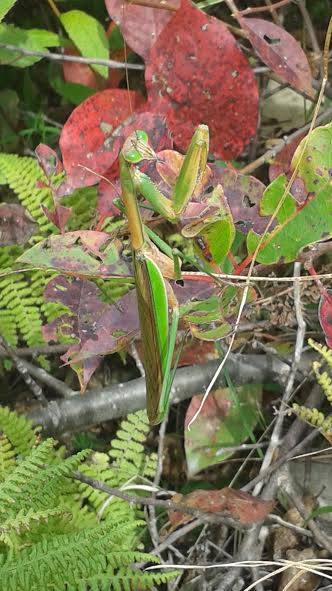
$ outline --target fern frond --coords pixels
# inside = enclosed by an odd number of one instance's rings
[[[113,569],[123,568],[136,562],[159,561],[148,554],[133,551],[126,547],[124,540],[128,539],[128,532],[125,526],[119,528],[115,523],[113,528],[108,524],[70,535],[56,536],[42,540],[31,547],[22,549],[19,554],[10,552],[6,561],[0,565],[0,591],[41,591],[45,589],[82,589],[81,583],[91,577],[102,576],[109,567]]]
[[[29,456],[17,464],[16,468],[0,486],[0,515],[9,511],[12,515],[17,513],[22,509],[28,510],[31,508],[36,511],[39,509],[46,509],[56,503],[62,490],[66,488],[67,478],[77,468],[90,452],[89,450],[84,450],[75,455],[68,458],[57,463],[54,461],[53,452],[54,440],[48,439],[33,450]]]
[[[12,445],[8,439],[5,435],[0,435],[0,484],[4,480],[7,475],[14,469],[15,465],[15,451]]]
[[[130,568],[116,570],[112,569],[108,569],[101,577],[99,575],[80,581],[79,587],[77,583],[73,586],[68,587],[68,591],[131,591],[138,590],[143,591],[155,588],[156,585],[166,584],[181,573],[175,571],[163,573],[164,572],[143,572],[139,570],[135,570]]]
[[[332,406],[332,380],[331,376],[329,376],[328,372],[320,372],[321,364],[320,362],[314,362],[313,364],[313,368],[317,381],[322,388],[327,399],[330,403]]]
[[[308,339],[308,343],[313,349],[317,351],[322,358],[326,361],[330,369],[332,370],[332,349],[329,348],[325,345],[320,344],[316,342],[312,339]]]
[[[128,416],[126,420],[122,421],[116,435],[112,441],[109,456],[114,460],[110,466],[106,455],[98,455],[99,462],[92,464],[86,464],[81,468],[84,473],[96,479],[101,480],[111,487],[119,488],[128,482],[140,481],[144,478],[151,479],[155,474],[157,458],[156,454],[147,454],[144,444],[150,428],[145,410],[139,411]],[[80,483],[79,488],[83,499],[88,501],[103,519],[114,518],[121,520],[133,520],[142,514],[137,507],[131,506],[125,501],[114,497],[110,500],[107,494]]]
[[[16,413],[11,411],[6,407],[0,407],[0,431],[4,433],[6,437],[10,442],[16,454],[23,456],[27,456],[35,445],[37,438],[37,428],[32,426],[32,423],[24,417],[19,415]]]
[[[332,437],[332,415],[327,417],[321,412],[314,408],[311,409],[294,403],[293,405],[293,409],[298,416],[309,424],[314,427],[318,427],[322,434],[330,441]]]
[[[72,516],[67,508],[59,506],[60,507],[52,507],[42,510],[36,511],[32,509],[28,509],[28,511],[21,509],[16,515],[5,520],[0,525],[0,542],[12,547],[14,546],[13,539],[13,533],[17,534],[21,534],[25,531],[31,530],[32,526],[38,524],[47,522],[54,517],[64,517],[71,518]]]
[[[0,172],[5,176],[7,183],[14,192],[20,202],[27,210],[34,219],[38,223],[40,235],[36,235],[30,240],[35,243],[42,239],[46,235],[55,231],[55,227],[44,214],[41,208],[42,204],[49,208],[52,208],[52,196],[50,190],[46,187],[37,186],[39,181],[47,181],[36,159],[29,157],[22,157],[12,154],[0,153]]]

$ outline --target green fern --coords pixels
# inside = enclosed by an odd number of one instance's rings
[[[151,480],[154,476],[156,470],[157,460],[156,454],[147,454],[144,447],[149,428],[146,411],[139,411],[128,416],[126,420],[123,420],[111,444],[109,455],[113,462],[109,465],[109,459],[106,454],[97,454],[95,463],[83,466],[82,471],[87,475],[103,481],[109,486],[115,488],[124,487],[127,483],[133,485],[137,483],[141,484],[144,479]],[[83,499],[89,502],[102,519],[113,519],[115,514],[120,518],[134,520],[142,513],[137,513],[137,508],[130,506],[124,501],[115,497],[110,500],[107,494],[81,483],[80,490]]]
[[[11,345],[16,346],[20,339],[30,347],[37,346],[44,343],[41,330],[42,325],[53,320],[69,310],[54,302],[45,302],[43,295],[46,284],[52,277],[56,276],[55,272],[38,270],[27,273],[13,273],[15,262],[23,252],[23,246],[0,247],[0,333]],[[0,178],[6,181],[18,200],[27,210],[37,223],[37,231],[29,241],[30,245],[36,244],[51,234],[58,233],[58,229],[50,222],[43,212],[42,205],[52,209],[53,205],[51,192],[49,188],[41,186],[41,182],[46,180],[43,172],[34,158],[0,153]],[[62,199],[62,204],[72,208],[72,215],[69,221],[68,230],[89,229],[94,218],[96,209],[97,192],[95,186],[76,190],[72,195]],[[124,293],[123,285],[119,290],[118,285],[100,280],[99,285],[107,294],[107,298],[115,299]],[[67,342],[64,338],[62,342]]]
[[[27,456],[31,451],[37,442],[37,435],[38,429],[32,426],[32,423],[23,417],[5,407],[0,407],[0,431],[8,440],[15,454],[19,456]]]
[[[313,368],[317,381],[322,388],[327,400],[332,407],[332,377],[328,371],[321,371],[323,363],[326,363],[330,372],[332,371],[332,350],[318,343],[309,338],[309,345],[318,352],[322,360],[313,362]],[[322,434],[331,442],[332,440],[332,414],[326,416],[323,412],[319,411],[315,408],[311,409],[297,404],[293,404],[293,409],[299,417],[313,426],[318,427]]]
[[[138,509],[121,500],[112,499],[100,519],[96,513],[108,496],[78,482],[70,476],[78,468],[96,478],[106,479],[113,486],[120,486],[143,477],[152,478],[156,465],[156,456],[145,452],[144,446],[149,428],[145,412],[140,412],[130,416],[122,424],[108,454],[95,454],[87,461],[88,450],[84,450],[73,456],[64,457],[64,448],[56,449],[51,438],[39,444],[35,432],[27,420],[4,408],[0,408],[0,429],[3,435],[0,441],[0,565],[0,591],[42,591],[46,589],[57,591],[128,591],[151,589],[173,578],[177,573],[142,572],[134,563],[158,562],[155,556],[144,553],[141,546],[142,529],[145,524]],[[110,456],[114,461],[109,465]]]

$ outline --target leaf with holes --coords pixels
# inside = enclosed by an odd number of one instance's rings
[[[153,110],[165,112],[167,122],[174,137],[174,142],[182,151],[186,150],[197,125],[203,122],[209,126],[211,137],[210,149],[212,153],[225,159],[231,159],[239,155],[255,134],[257,125],[258,105],[258,91],[253,72],[232,35],[221,21],[206,15],[194,6],[187,0],[183,0],[180,8],[162,31],[157,41],[152,47],[145,73],[149,101]]]
[[[259,419],[259,411],[262,394],[262,385],[249,384],[244,386],[232,389],[228,388],[219,389],[210,395],[204,405],[199,416],[189,430],[186,427],[198,409],[202,399],[202,395],[196,396],[192,399],[187,411],[185,421],[185,448],[188,470],[188,476],[191,477],[207,467],[214,465],[232,456],[235,452],[232,448],[237,447],[247,439],[252,436],[252,432]]]
[[[302,139],[295,152],[292,159],[291,166],[292,171],[298,166],[297,176],[304,182],[307,192],[315,194],[329,183],[331,188],[332,170],[332,122],[326,125],[318,127],[312,131],[309,135]]]
[[[247,31],[250,42],[263,62],[273,70],[282,79],[301,92],[305,92],[309,97],[314,97],[314,92],[312,86],[312,76],[310,67],[306,56],[299,43],[295,40],[293,36],[277,25],[266,20],[254,18],[241,18],[241,24],[245,31]]]
[[[83,390],[84,390],[93,372],[98,366],[103,356],[124,349],[138,333],[139,325],[135,292],[130,292],[113,304],[107,304],[101,300],[101,292],[95,284],[89,281],[75,278],[68,278],[59,276],[51,280],[46,286],[44,294],[46,301],[59,303],[68,308],[70,313],[57,318],[51,323],[42,328],[45,341],[58,340],[60,335],[74,337],[78,342],[70,346],[67,352],[62,356],[62,360],[70,364],[77,373]]]
[[[264,240],[263,246],[257,256],[257,261],[267,264],[275,263],[282,259],[286,262],[290,262],[296,259],[300,250],[309,245],[332,235],[332,197],[331,182],[332,160],[331,146],[332,138],[332,123],[314,130],[301,141],[294,154],[291,165],[291,171],[297,170],[297,178],[303,185],[308,194],[304,204],[288,194],[279,216],[279,223]],[[286,177],[282,175],[271,183],[264,194],[263,203],[266,212],[271,213],[283,198],[286,186]],[[253,232],[249,232],[247,240],[248,253],[252,253],[256,250],[260,237]]]
[[[143,104],[144,100],[136,91],[128,91],[124,89],[110,89],[95,94],[83,102],[71,113],[62,130],[59,143],[62,154],[64,168],[68,177],[67,182],[72,189],[97,184],[100,179],[97,175],[103,175],[117,158],[120,147],[119,139],[112,134],[118,127],[131,113],[131,108],[135,109]]]
[[[110,16],[116,23],[119,27],[126,41],[130,48],[146,60],[149,56],[151,48],[158,38],[161,32],[172,17],[173,13],[171,10],[147,7],[129,3],[124,4],[123,0],[105,0],[106,8]],[[173,6],[175,11],[179,6],[180,0],[171,0],[168,4]]]
[[[17,261],[29,264],[39,268],[53,269],[64,274],[86,277],[98,277],[127,276],[131,274],[126,263],[121,258],[122,244],[118,241],[112,240],[107,233],[89,230],[69,232],[62,235],[53,235],[24,252]]]

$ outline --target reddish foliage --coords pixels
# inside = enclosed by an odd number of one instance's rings
[[[118,156],[118,142],[115,150],[113,132],[130,114],[132,109],[140,107],[144,102],[142,97],[137,92],[120,89],[110,89],[95,94],[82,103],[73,111],[63,127],[60,139],[60,146],[65,170],[69,178],[68,181],[72,189],[96,184],[99,180],[97,174],[104,174]],[[90,172],[81,166],[86,166],[96,174]]]
[[[43,328],[43,333],[45,340],[56,340],[59,333],[67,334],[78,339],[79,343],[71,345],[62,359],[76,370],[81,383],[82,390],[84,390],[93,372],[98,366],[103,355],[124,349],[137,333],[139,329],[135,292],[130,292],[118,301],[116,305],[107,304],[101,301],[101,293],[98,287],[90,281],[73,278],[73,279],[58,276],[50,281],[45,289],[44,296],[47,301],[58,302],[69,308],[71,315],[64,315]]]
[[[21,205],[8,203],[0,203],[0,246],[5,246],[17,244],[24,244],[33,234],[37,227],[35,222]]]
[[[324,290],[321,297],[319,306],[319,310],[318,314],[320,323],[325,335],[326,343],[328,347],[332,348],[332,293]]]
[[[50,178],[51,176],[60,174],[63,170],[62,164],[58,157],[57,153],[51,148],[47,145],[43,144],[39,144],[35,150],[36,157],[37,155],[38,162],[44,173],[47,178]]]
[[[117,155],[125,140],[131,133],[137,129],[143,129],[148,133],[150,144],[156,152],[172,147],[172,141],[164,117],[148,112],[136,113],[130,118],[126,120],[123,125],[118,128],[114,134],[113,152]],[[103,175],[109,181],[102,179],[99,184],[98,191],[98,203],[97,207],[101,219],[99,223],[108,216],[117,215],[119,212],[113,202],[115,198],[119,197],[120,191],[119,180],[119,169],[117,161],[113,161],[113,164],[107,169]]]
[[[135,5],[134,3],[126,2],[122,0],[105,0],[105,4],[108,12],[111,17],[121,29],[121,31],[130,48],[146,60],[149,56],[150,50],[163,29],[172,17],[172,11]],[[172,0],[171,4],[175,7],[179,6],[179,0]]]
[[[64,80],[68,82],[79,84],[95,89],[101,89],[105,87],[105,82],[102,77],[97,75],[97,74],[89,65],[81,63],[75,62],[64,61],[62,65],[63,73]],[[71,48],[65,48],[64,53],[66,55],[70,55],[77,56],[81,55],[79,51],[73,47]]]
[[[204,512],[213,513],[226,513],[243,524],[251,524],[259,522],[265,519],[272,509],[274,505],[273,501],[267,501],[259,499],[247,493],[226,487],[219,490],[196,490],[186,495],[177,494],[172,497],[172,502],[194,508]],[[177,511],[169,511],[169,519],[173,530],[180,525],[192,520],[193,516]]]
[[[295,151],[301,140],[306,136],[305,132],[298,137],[290,143],[285,145],[283,149],[277,154],[270,165],[269,170],[269,175],[270,181],[274,180],[278,176],[283,173],[287,174],[290,170],[291,161]]]
[[[266,20],[253,18],[241,18],[241,26],[248,32],[249,39],[252,45],[263,62],[267,65],[279,76],[299,91],[304,92],[313,98],[314,94],[311,82],[312,76],[309,64],[305,54],[298,42],[288,33],[282,28]]]
[[[173,134],[175,144],[185,151],[197,124],[202,123],[209,125],[211,136],[211,150],[215,155],[228,159],[236,157],[255,134],[257,122],[258,102],[258,92],[253,72],[232,35],[221,21],[207,16],[195,7],[187,0],[183,0],[180,8],[162,31],[152,48],[146,70],[146,82],[150,104],[154,110],[165,112],[168,124]]]
[[[61,205],[56,205],[54,211],[50,211],[46,206],[42,205],[42,209],[46,217],[57,227],[58,227],[61,233],[64,233],[65,227],[71,215],[72,209]]]

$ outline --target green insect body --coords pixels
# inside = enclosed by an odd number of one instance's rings
[[[170,297],[171,289],[165,280],[159,267],[151,256],[149,237],[150,232],[144,229],[135,193],[143,195],[151,204],[155,211],[166,217],[169,221],[176,221],[193,195],[197,185],[200,181],[205,170],[208,151],[208,128],[204,125],[200,125],[194,134],[177,179],[172,200],[167,199],[157,188],[148,176],[142,173],[134,165],[144,159],[156,159],[156,155],[148,143],[148,135],[142,130],[135,131],[126,141],[120,153],[120,177],[122,193],[131,241],[141,334],[146,382],[147,412],[151,424],[158,424],[166,414],[175,372],[171,367],[174,353],[179,316],[178,306],[174,296]],[[175,258],[174,268],[178,268],[178,262]]]

